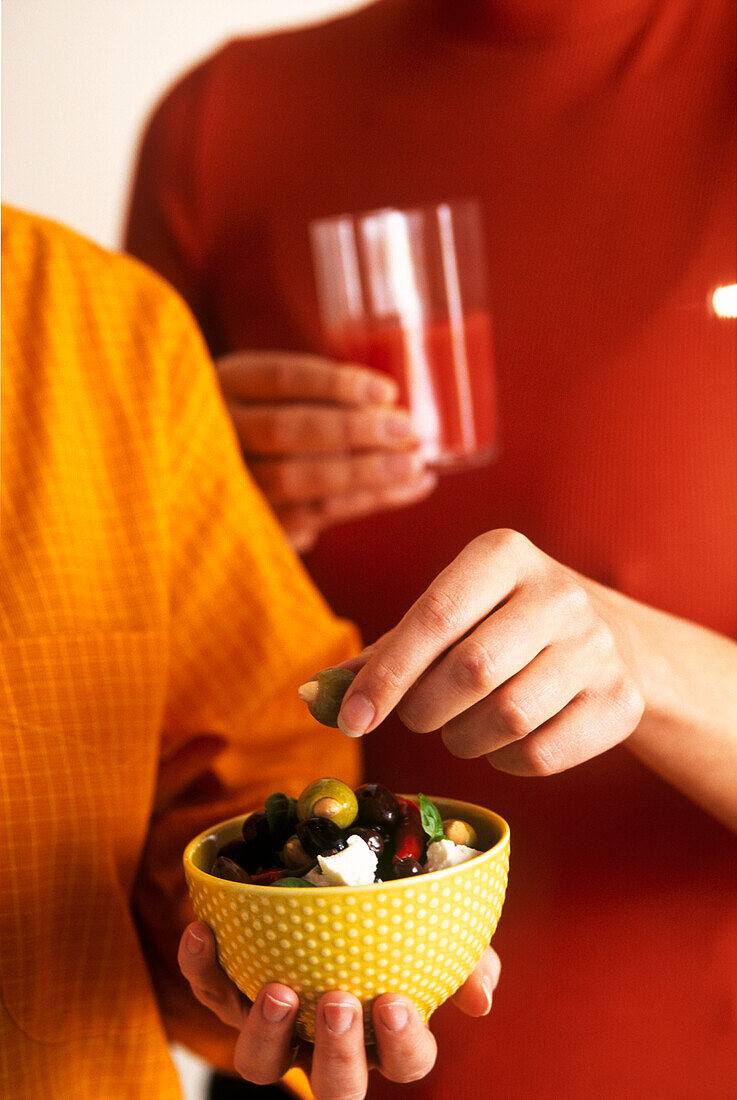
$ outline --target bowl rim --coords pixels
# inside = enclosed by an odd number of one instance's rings
[[[408,883],[420,884],[429,879],[436,881],[451,877],[466,868],[477,866],[484,861],[493,861],[510,843],[510,828],[506,820],[494,811],[480,805],[442,796],[425,795],[434,803],[449,803],[460,810],[467,808],[476,815],[480,812],[492,820],[500,830],[501,834],[497,842],[478,856],[457,865],[421,875],[356,886],[312,886],[309,891],[312,897],[334,898],[336,902],[340,897],[360,891],[376,892],[376,888],[393,890],[405,888]],[[207,840],[213,838],[217,832],[237,821],[243,821],[259,810],[252,810],[223,820],[202,831],[187,844],[183,854],[183,864],[187,877],[205,884],[218,883],[218,888],[225,888],[235,895],[246,896],[255,892],[267,891],[276,900],[303,895],[305,887],[281,887],[252,883],[240,883],[218,878],[196,866],[194,862],[194,854]],[[418,795],[399,794],[398,797],[417,800]]]

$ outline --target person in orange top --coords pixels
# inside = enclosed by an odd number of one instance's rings
[[[316,27],[229,43],[178,81],[154,111],[140,149],[125,243],[180,288],[204,328],[245,457],[290,535],[330,605],[357,622],[368,641],[390,630],[432,579],[483,531],[519,531],[543,556],[637,604],[737,639],[737,324],[715,316],[708,304],[714,287],[737,283],[734,4],[727,0],[384,0]],[[363,741],[366,771],[381,782],[490,804],[511,822],[515,846],[504,918],[494,938],[506,971],[492,1015],[472,1030],[443,1008],[433,1018],[440,1054],[433,1074],[414,1089],[423,1100],[622,1097],[726,1099],[737,1077],[737,845],[733,833],[623,745],[546,779],[525,779],[451,756],[434,737],[420,737],[391,716]],[[495,332],[501,451],[494,464],[440,478],[429,497],[385,512],[375,477],[385,456],[387,403],[344,392],[344,368],[321,358],[322,348],[307,226],[312,218],[389,206],[406,207],[464,197],[478,198],[483,209]],[[734,675],[699,635],[688,635],[697,681],[678,675],[691,717],[663,725],[662,741],[702,742],[706,703],[723,720]],[[373,445],[346,446],[356,407],[374,427]],[[708,768],[729,780],[727,760],[717,755]],[[401,1090],[377,1081],[376,1095],[392,1100]],[[423,469],[408,477],[420,493]],[[374,457],[374,481],[361,462]],[[660,619],[660,642],[672,626]]]
[[[297,995],[282,985],[264,987],[250,1012],[235,988],[215,1006],[211,994],[220,976],[206,926],[194,922],[183,934],[180,958],[192,990],[177,967],[177,944],[191,914],[180,861],[187,841],[207,825],[260,804],[272,790],[299,791],[326,768],[354,783],[358,768],[354,746],[309,718],[296,688],[319,664],[345,658],[357,645],[353,627],[334,618],[313,587],[241,463],[203,343],[185,305],[157,276],[129,258],[112,256],[60,226],[5,208],[2,229],[2,529],[0,606],[0,830],[3,855],[0,900],[0,1097],[21,1100],[50,1096],[80,1100],[164,1100],[182,1095],[166,1041],[176,1039],[220,1066],[238,1069],[260,1081],[279,1078],[289,1066]],[[356,998],[337,990],[321,1000],[312,1078],[318,1097],[358,1095],[367,1075],[361,1010]],[[407,998],[385,995],[375,1017],[381,1070],[399,1080],[416,1079],[432,1067],[435,1043]],[[474,1015],[488,1008],[482,979],[499,974],[492,953],[457,1002]],[[310,1095],[302,1073],[286,1078],[301,1095]],[[403,1030],[394,1026],[401,1008],[408,1014]]]

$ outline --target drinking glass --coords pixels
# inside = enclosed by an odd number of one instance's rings
[[[391,208],[319,219],[309,224],[319,308],[327,353],[338,359],[365,364],[389,374],[398,384],[400,404],[409,410],[424,459],[440,471],[488,461],[498,448],[492,324],[487,302],[483,236],[480,209],[473,200],[403,210]]]

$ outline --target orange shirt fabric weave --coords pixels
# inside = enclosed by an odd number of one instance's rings
[[[324,770],[357,781],[355,748],[345,738],[316,724],[297,697],[296,686],[318,668],[345,658],[357,645],[353,628],[333,617],[287,545],[275,520],[243,468],[199,333],[182,301],[156,276],[129,258],[113,256],[59,226],[6,208],[2,236],[2,542],[0,598],[0,1004],[0,1097],[24,1100],[50,1096],[89,1100],[172,1100],[182,1094],[166,1043],[177,1039],[214,1062],[230,1069],[235,1035],[198,1004],[175,966],[179,934],[190,915],[181,866],[182,848],[199,830],[260,803],[274,789],[295,793]]]

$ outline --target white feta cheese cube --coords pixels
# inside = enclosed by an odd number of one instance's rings
[[[426,859],[424,866],[426,871],[432,872],[441,870],[461,864],[481,854],[480,851],[466,845],[456,844],[452,840],[445,839],[428,844]]]
[[[328,885],[326,880],[319,867],[316,867],[303,876],[304,880],[315,886],[324,886]]]
[[[341,885],[355,886],[373,884],[378,860],[376,855],[360,836],[348,836],[346,848],[329,856],[318,856],[318,862],[327,884],[336,886]]]

